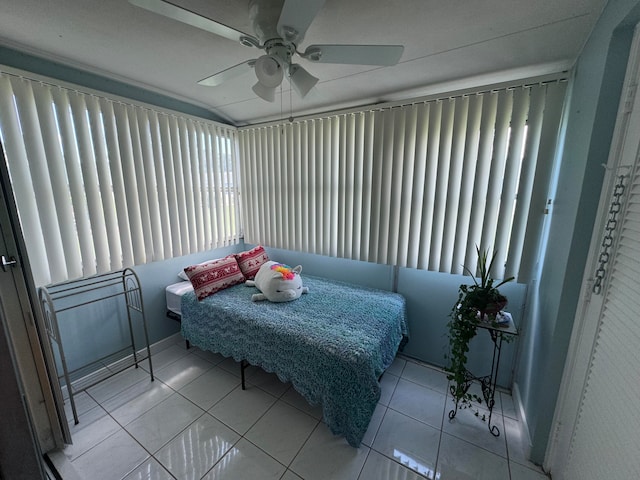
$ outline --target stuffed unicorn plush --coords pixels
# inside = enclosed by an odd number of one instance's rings
[[[247,280],[245,285],[257,287],[262,293],[252,295],[252,301],[257,301],[268,300],[272,302],[285,302],[294,300],[298,298],[304,293],[309,293],[308,287],[303,287],[300,273],[302,269],[301,264],[293,268],[286,265],[272,261],[268,261],[263,264],[256,275],[254,280]]]

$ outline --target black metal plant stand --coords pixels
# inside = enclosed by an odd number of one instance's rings
[[[488,330],[492,341],[494,345],[492,361],[490,374],[485,376],[477,377],[467,371],[465,376],[464,393],[466,393],[474,381],[480,382],[483,397],[489,411],[488,426],[490,433],[498,438],[500,431],[496,425],[492,425],[492,413],[495,402],[495,393],[499,368],[502,345],[505,335],[513,336],[517,336],[518,332],[512,322],[504,326],[495,326],[489,323],[481,323],[479,322],[476,327]],[[459,401],[456,401],[455,406],[447,415],[451,421],[457,414]],[[455,386],[451,385],[450,390],[455,399]]]

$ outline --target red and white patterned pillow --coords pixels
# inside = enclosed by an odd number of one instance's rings
[[[234,255],[230,255],[223,258],[200,264],[190,266],[185,268],[184,271],[193,285],[198,300],[201,300],[219,291],[229,287],[243,282],[246,280],[242,272]]]
[[[253,280],[258,271],[262,265],[269,260],[269,258],[264,248],[260,245],[259,245],[250,250],[236,254],[236,258],[243,274],[247,280]]]

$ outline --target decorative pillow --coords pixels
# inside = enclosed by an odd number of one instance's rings
[[[198,300],[201,300],[219,291],[234,285],[244,282],[245,278],[240,269],[237,261],[234,255],[230,255],[226,257],[201,264],[186,267],[184,271],[193,285]]]
[[[261,244],[248,251],[242,252],[236,255],[239,266],[246,279],[253,280],[262,265],[270,259]]]

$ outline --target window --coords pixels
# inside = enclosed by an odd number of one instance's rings
[[[238,171],[235,144],[236,129],[207,121],[45,83],[10,74],[0,73],[0,130],[25,240],[36,284],[43,285],[206,250],[237,242],[240,236],[240,215],[237,182]]]
[[[565,82],[553,82],[465,94],[402,105],[359,111],[272,125],[241,128],[238,133],[244,196],[245,241],[279,248],[450,273],[462,273],[463,265],[475,269],[476,248],[496,250],[500,256],[493,273],[497,279],[513,275],[525,280],[533,269],[539,241],[565,91]]]

